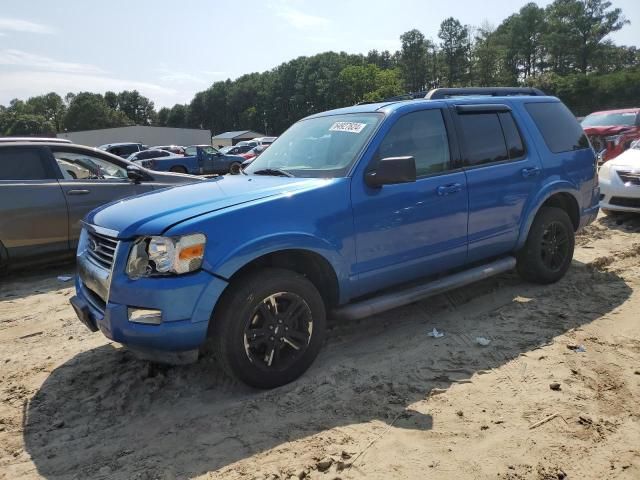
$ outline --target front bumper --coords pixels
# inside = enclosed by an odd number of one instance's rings
[[[155,353],[156,357],[171,356],[170,352],[185,352],[199,349],[206,339],[209,321],[215,305],[227,285],[225,281],[203,270],[189,274],[167,277],[131,279],[123,272],[129,246],[119,245],[117,253],[111,272],[96,270],[96,265],[83,254],[78,255],[78,274],[76,278],[76,295],[71,302],[81,321],[90,329],[99,329],[107,338],[130,347],[134,351],[144,352],[146,358]],[[163,319],[159,325],[137,323],[129,320],[128,307],[161,310]],[[108,283],[94,277],[107,274]],[[96,288],[101,281],[104,288]],[[154,358],[160,362],[163,358]]]
[[[611,172],[610,178],[606,180],[600,180],[600,208],[608,210],[626,212],[640,212],[640,185],[627,185],[621,181],[616,172]]]

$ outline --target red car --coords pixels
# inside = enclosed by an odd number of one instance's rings
[[[268,146],[269,145],[260,145],[253,148],[247,152],[239,155],[241,156],[248,160],[253,159],[261,154]]]
[[[589,115],[582,120],[581,124],[591,143],[594,149],[599,155],[602,162],[613,159],[624,151],[628,149],[633,141],[640,138],[640,108],[633,108],[629,109],[625,109],[596,112]]]

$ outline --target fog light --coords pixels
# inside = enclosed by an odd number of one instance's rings
[[[161,324],[162,318],[162,312],[159,310],[133,308],[129,307],[128,310],[128,315],[129,321],[137,323],[150,324],[157,325]]]

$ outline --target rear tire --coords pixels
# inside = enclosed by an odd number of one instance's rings
[[[229,173],[233,175],[235,175],[240,174],[241,170],[241,165],[239,162],[235,162],[231,164],[229,168]]]
[[[181,166],[174,166],[170,168],[170,171],[176,173],[181,173],[186,174],[187,172],[186,168],[185,168]]]
[[[319,353],[325,337],[326,315],[324,302],[316,287],[304,276],[290,270],[267,268],[250,273],[235,280],[224,294],[213,316],[210,331],[210,342],[217,360],[226,373],[253,387],[262,388],[273,388],[293,381],[305,372]]]
[[[530,230],[525,245],[517,254],[517,271],[523,279],[540,284],[548,284],[556,282],[564,276],[572,261],[575,243],[575,237],[573,225],[567,213],[563,209],[552,207],[543,207],[538,211]]]

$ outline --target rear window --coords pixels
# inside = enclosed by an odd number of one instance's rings
[[[637,114],[633,112],[621,112],[619,113],[601,113],[588,115],[581,123],[583,127],[600,126],[633,126],[638,124],[637,118]]]
[[[0,149],[0,180],[40,180],[53,178],[53,175],[48,174],[44,160],[38,150],[32,149],[9,148],[7,149]]]
[[[557,102],[550,103],[527,103],[525,107],[536,124],[547,146],[553,153],[557,153],[590,148],[588,140],[576,118],[564,104]]]

